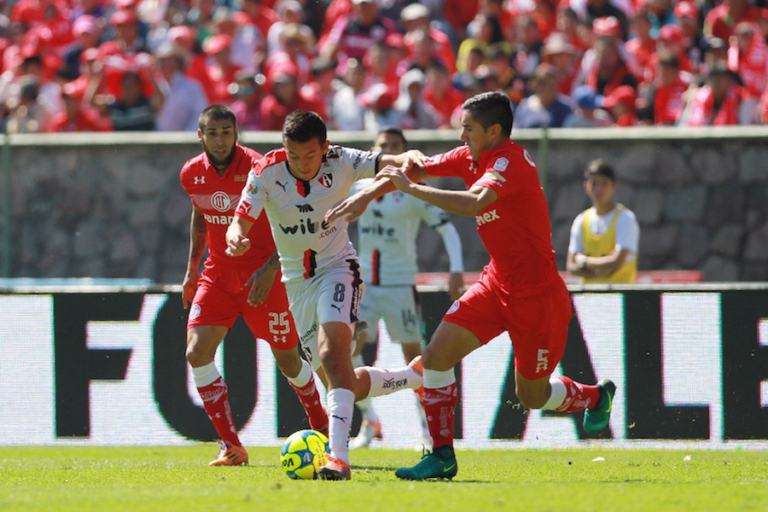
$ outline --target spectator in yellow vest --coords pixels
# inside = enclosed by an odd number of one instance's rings
[[[584,174],[584,189],[594,205],[577,216],[572,225],[566,265],[566,269],[572,274],[581,277],[582,284],[603,283],[634,283],[636,279],[638,246],[639,242],[639,226],[634,214],[623,205],[614,201],[617,184],[614,170],[607,161],[600,159],[589,162]]]

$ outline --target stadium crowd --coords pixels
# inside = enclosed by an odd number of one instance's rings
[[[410,129],[458,128],[461,102],[483,91],[505,91],[515,107],[515,128],[659,125],[696,126],[768,123],[768,11],[761,0],[601,0],[331,0],[97,0],[21,0],[4,3],[0,23],[0,97],[4,127],[11,133],[83,131],[196,130],[198,113],[211,103],[228,104],[236,113],[242,130],[280,130],[287,114],[296,109],[316,110],[332,129],[376,131],[384,125]]]

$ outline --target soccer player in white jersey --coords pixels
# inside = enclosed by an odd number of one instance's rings
[[[362,351],[365,343],[377,343],[379,319],[383,318],[390,338],[400,345],[407,364],[422,353],[423,338],[420,305],[415,283],[417,270],[416,253],[416,239],[421,221],[438,231],[448,252],[450,262],[449,295],[453,301],[460,296],[463,285],[463,269],[462,246],[457,230],[443,210],[397,190],[376,199],[358,220],[360,264],[366,287],[366,296],[360,307],[360,318],[369,328],[358,331],[353,362],[355,368],[364,366]],[[370,399],[355,402],[364,417],[359,434],[349,446],[353,449],[368,447],[374,438],[382,436],[381,424]],[[406,152],[407,142],[401,129],[393,127],[384,127],[377,133],[372,150],[387,154],[400,154]],[[420,444],[431,451],[432,442],[423,408],[419,399],[415,396],[421,427]],[[366,179],[356,182],[352,189],[355,193],[371,184],[373,180]]]
[[[316,113],[298,110],[288,115],[283,127],[283,148],[269,153],[256,164],[250,173],[234,218],[226,234],[227,253],[233,256],[243,255],[250,247],[249,230],[262,211],[266,211],[276,244],[290,306],[303,348],[314,368],[323,367],[329,383],[327,401],[331,453],[327,464],[319,469],[320,478],[328,480],[347,480],[351,478],[348,449],[349,431],[355,401],[407,388],[416,389],[421,387],[420,357],[404,368],[389,371],[371,367],[354,369],[351,361],[353,328],[364,289],[355,251],[349,239],[346,222],[341,219],[330,223],[323,221],[326,211],[349,196],[351,186],[357,180],[374,176],[380,167],[393,164],[409,168],[413,165],[423,165],[426,158],[418,150],[394,156],[333,146],[328,142],[326,125]]]

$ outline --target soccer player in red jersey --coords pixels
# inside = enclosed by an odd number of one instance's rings
[[[255,337],[268,341],[278,366],[296,392],[309,417],[312,429],[327,433],[328,419],[320,401],[311,366],[298,355],[298,337],[289,308],[285,288],[280,279],[280,270],[272,234],[265,215],[258,217],[252,229],[252,240],[257,241],[246,256],[234,258],[226,255],[225,233],[232,219],[250,169],[262,156],[258,153],[237,143],[238,133],[235,114],[229,108],[221,105],[211,105],[200,114],[198,136],[204,150],[200,155],[186,162],[179,178],[193,205],[189,260],[183,284],[183,300],[185,309],[191,305],[188,322],[186,356],[205,409],[222,440],[222,449],[210,466],[240,465],[248,462],[248,455],[238,437],[229,405],[227,387],[213,361],[217,348],[238,317],[242,316]],[[199,265],[206,245],[209,249],[202,277],[199,273]]]
[[[325,217],[330,221],[345,215],[349,221],[359,216],[371,200],[396,188],[452,213],[475,217],[478,231],[491,258],[480,279],[450,307],[423,354],[423,400],[434,445],[434,452],[425,454],[417,466],[397,469],[396,476],[402,479],[454,478],[458,468],[453,448],[454,410],[458,398],[453,367],[467,355],[505,331],[509,331],[515,357],[516,394],[524,407],[569,412],[585,410],[584,427],[588,433],[599,431],[608,425],[616,384],[606,379],[595,386],[578,383],[566,377],[551,377],[563,354],[572,312],[568,291],[556,268],[548,210],[535,165],[526,150],[509,139],[514,119],[508,98],[503,93],[489,92],[470,98],[463,104],[461,140],[467,144],[446,153],[435,156],[421,168],[412,167],[406,171],[392,166],[385,167],[377,175],[378,182],[331,209]],[[438,176],[462,177],[468,191],[443,190],[418,184],[423,179]]]

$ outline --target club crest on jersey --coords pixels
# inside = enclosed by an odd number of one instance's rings
[[[221,191],[216,191],[211,197],[211,204],[214,209],[220,212],[226,212],[230,210],[232,205],[230,200],[229,195]]]
[[[333,175],[330,173],[325,173],[319,178],[318,182],[324,187],[328,189],[332,188],[333,182]]]
[[[502,157],[498,159],[495,161],[493,168],[498,171],[502,171],[506,170],[507,167],[509,162],[506,158]]]
[[[195,185],[200,184],[205,184],[205,176],[195,176],[194,179],[194,183]]]

